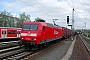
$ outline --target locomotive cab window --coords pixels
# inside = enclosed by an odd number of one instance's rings
[[[30,25],[28,24],[24,24],[23,30],[29,30],[30,29]]]
[[[31,25],[30,26],[30,30],[37,30],[38,26],[39,25],[33,24]]]
[[[38,25],[36,24],[24,24],[23,30],[37,30],[38,29]]]

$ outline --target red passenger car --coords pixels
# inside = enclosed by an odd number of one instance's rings
[[[63,37],[63,32],[61,28],[59,27],[61,26],[55,26],[52,24],[44,22],[24,22],[24,24],[22,26],[21,35],[20,36],[21,44],[28,45],[26,44],[31,45],[35,45],[44,44],[48,42],[49,42],[59,39]]]
[[[5,38],[16,38],[20,37],[20,32],[22,28],[17,28],[5,27],[0,27],[0,39]]]

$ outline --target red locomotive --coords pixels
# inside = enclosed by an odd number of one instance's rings
[[[0,39],[5,38],[16,38],[20,37],[20,32],[22,28],[17,28],[5,27],[0,27]]]
[[[57,26],[54,25],[49,23],[43,22],[24,22],[22,26],[22,28],[20,38],[20,44],[23,45],[24,44],[26,46],[33,46],[31,45],[37,46],[38,44],[38,46],[43,44],[47,44],[49,42],[54,41],[60,39],[64,37],[68,37],[71,36],[71,30],[68,29],[63,27]]]

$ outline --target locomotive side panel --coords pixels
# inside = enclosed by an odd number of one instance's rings
[[[47,26],[45,26],[43,32],[42,30],[43,35],[42,33],[43,39],[40,39],[45,41],[46,42],[44,43],[49,42],[63,37],[63,34],[61,29],[51,27]]]
[[[43,31],[41,32],[45,33],[43,35],[45,42],[53,41],[51,40],[54,38],[53,34],[54,36],[54,32],[52,28],[51,27],[45,26]]]

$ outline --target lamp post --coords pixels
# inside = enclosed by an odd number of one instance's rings
[[[86,22],[83,24],[85,24],[85,28],[84,32],[87,36],[88,38],[88,35],[86,27]]]

